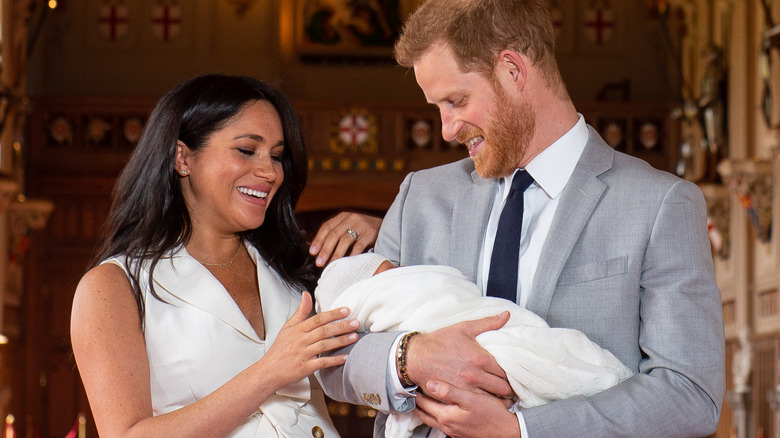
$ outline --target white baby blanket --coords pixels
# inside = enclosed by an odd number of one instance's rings
[[[476,339],[493,356],[506,373],[517,397],[516,408],[526,408],[577,395],[589,396],[602,391],[631,376],[631,371],[609,352],[598,346],[577,330],[561,328],[551,328],[537,315],[507,300],[491,297],[483,297],[480,290],[456,269],[444,266],[412,266],[396,268],[356,282],[342,291],[339,285],[342,277],[329,283],[329,276],[339,276],[336,272],[339,268],[337,259],[326,269],[316,291],[318,312],[344,306],[351,309],[350,317],[361,321],[360,330],[369,332],[418,330],[425,333],[460,322],[495,315],[508,309],[512,315],[503,328],[478,335]],[[409,437],[420,421],[412,414],[394,414],[389,417],[386,429],[386,437]]]

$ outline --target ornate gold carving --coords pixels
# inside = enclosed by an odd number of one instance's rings
[[[380,158],[372,159],[326,158],[318,158],[310,158],[308,164],[309,170],[316,171],[348,171],[371,172],[393,171],[398,172],[403,171],[406,167],[406,162],[402,159],[386,159]]]
[[[0,215],[4,214],[17,192],[19,187],[17,183],[11,179],[7,177],[0,177]]]
[[[772,162],[768,160],[737,160],[725,159],[718,166],[718,171],[731,192],[735,194],[747,214],[751,224],[756,231],[758,239],[765,243],[771,240],[772,210],[773,191],[772,182]]]
[[[49,217],[53,209],[53,202],[41,199],[23,199],[10,205],[6,213],[8,234],[9,238],[9,262],[13,264],[19,264],[24,253],[28,245],[29,235],[34,231],[42,229],[46,226]]]
[[[730,244],[730,224],[731,204],[728,190],[725,186],[718,184],[701,184],[700,187],[705,198],[707,210],[708,234],[709,235],[714,254],[723,260],[727,260],[729,256]]]

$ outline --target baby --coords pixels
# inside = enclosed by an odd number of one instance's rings
[[[460,322],[496,315],[506,310],[510,312],[510,319],[501,329],[482,333],[475,338],[481,346],[493,355],[506,374],[516,396],[515,409],[530,407],[577,395],[589,396],[602,391],[630,377],[633,373],[610,353],[589,340],[583,333],[573,329],[551,328],[537,315],[505,299],[482,296],[481,290],[458,270],[447,266],[431,265],[397,267],[377,253],[368,253],[335,260],[323,272],[315,292],[318,313],[342,306],[351,308],[351,316],[361,323],[360,331],[371,332],[416,330],[426,333]],[[393,413],[387,420],[386,437],[409,437],[413,429],[420,423],[414,415]]]

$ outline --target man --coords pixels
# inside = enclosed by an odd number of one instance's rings
[[[706,436],[716,430],[725,387],[723,331],[719,291],[714,280],[703,197],[696,186],[611,149],[577,112],[566,91],[554,58],[554,31],[543,0],[427,0],[408,20],[394,52],[400,65],[411,67],[428,101],[440,108],[444,140],[455,139],[469,147],[469,159],[408,175],[383,222],[374,250],[399,265],[438,264],[454,266],[486,290],[491,276],[490,264],[502,262],[492,256],[502,210],[512,181],[526,171],[535,180],[524,193],[516,289],[516,302],[544,318],[550,326],[577,329],[621,360],[636,376],[591,397],[575,397],[511,413],[506,398],[511,392],[500,366],[473,340],[477,334],[503,326],[506,315],[457,324],[431,333],[413,336],[391,333],[366,335],[355,344],[344,367],[319,373],[329,396],[387,411],[412,409],[427,424],[453,437]],[[376,430],[381,433],[384,415],[379,417]]]

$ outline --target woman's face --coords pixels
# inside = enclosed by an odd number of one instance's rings
[[[255,101],[249,103],[220,129],[212,134],[204,148],[194,153],[181,141],[177,146],[176,169],[182,176],[182,190],[192,222],[194,230],[208,230],[223,234],[229,234],[257,228],[262,225],[268,205],[283,181],[282,154],[285,147],[281,120],[275,108],[268,101]]]

